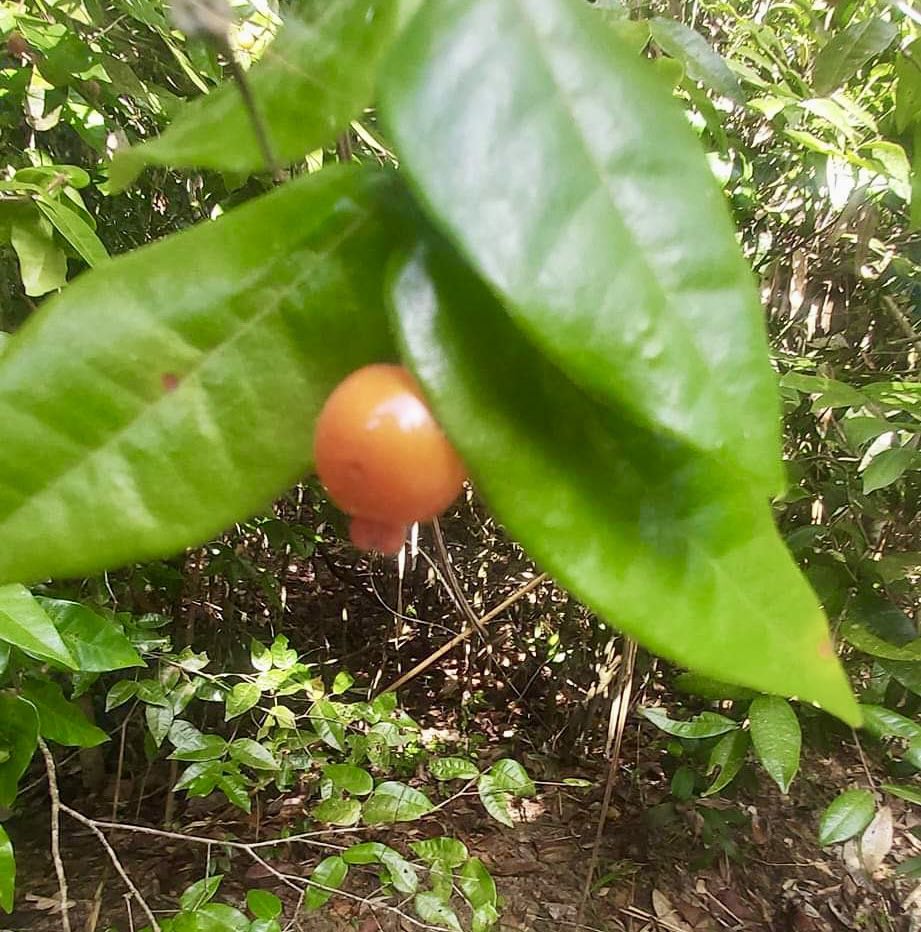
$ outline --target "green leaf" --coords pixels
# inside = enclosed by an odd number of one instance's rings
[[[437,895],[431,892],[424,892],[416,895],[413,902],[414,908],[417,914],[422,921],[440,929],[447,929],[456,932],[464,932],[454,911],[440,900]]]
[[[180,898],[180,907],[191,912],[199,909],[213,898],[221,884],[224,874],[217,874],[194,883],[184,891]]]
[[[691,672],[684,672],[675,677],[672,681],[673,687],[679,691],[709,699],[718,700],[745,700],[754,698],[755,694],[753,690],[720,681]]]
[[[168,734],[173,723],[174,715],[172,708],[153,705],[148,705],[145,709],[145,721],[156,746],[160,747]]]
[[[696,739],[713,737],[738,728],[738,722],[716,713],[705,711],[695,716],[688,721],[680,721],[672,719],[660,708],[656,707],[639,708],[640,714],[657,727],[668,734],[676,737]]]
[[[921,114],[921,43],[917,39],[902,50],[896,61],[897,84],[895,98],[895,122],[898,133],[904,133],[910,126],[918,121]]]
[[[874,796],[869,790],[851,789],[842,793],[827,807],[820,818],[818,835],[820,844],[824,846],[845,841],[861,833],[872,821],[875,810]]]
[[[861,704],[861,710],[863,718],[863,727],[871,734],[878,738],[883,738],[895,736],[910,739],[921,738],[921,725],[898,713],[879,705],[869,704]]]
[[[418,877],[414,867],[395,850],[380,842],[367,842],[351,846],[343,852],[342,857],[348,864],[359,865],[379,863],[385,866],[390,874],[393,885],[400,892],[408,895],[415,893],[418,887]]]
[[[838,630],[839,635],[854,647],[872,656],[897,661],[921,661],[921,638],[900,646],[894,644],[879,637],[857,619],[853,617],[847,617],[842,622]]]
[[[269,891],[256,889],[247,891],[246,902],[248,909],[256,919],[269,920],[277,919],[282,913],[283,905],[279,897]]]
[[[495,787],[501,790],[506,790],[519,797],[530,797],[535,795],[536,791],[535,785],[522,765],[513,759],[500,759],[493,764],[489,771]]]
[[[326,858],[317,865],[309,879],[311,885],[307,892],[304,902],[304,908],[308,911],[313,911],[323,906],[329,899],[334,891],[339,889],[348,873],[349,867],[342,857],[335,855]]]
[[[378,785],[363,807],[363,821],[368,825],[416,820],[432,810],[432,804],[423,793],[403,783],[392,781],[387,781]]]
[[[90,266],[97,266],[108,260],[109,256],[103,244],[94,231],[78,213],[52,197],[36,194],[35,201],[38,208],[60,234]]]
[[[467,900],[474,909],[487,905],[496,906],[497,902],[497,893],[495,881],[483,863],[479,858],[470,858],[460,871],[459,884],[462,893]]]
[[[784,794],[788,792],[791,783],[799,767],[802,734],[799,721],[793,709],[786,700],[775,696],[761,696],[752,701],[748,714],[750,722],[751,738],[756,753],[762,765]]]
[[[428,762],[427,766],[429,771],[436,780],[447,781],[457,779],[471,779],[478,776],[479,770],[474,763],[464,758],[456,757],[440,757]]]
[[[360,801],[355,799],[345,799],[334,797],[323,801],[311,811],[311,817],[315,820],[341,826],[348,826],[355,825],[361,817],[362,810]]]
[[[190,796],[205,796],[214,790],[223,775],[223,764],[219,760],[193,763],[186,769],[173,787],[173,791],[187,790]]]
[[[0,806],[9,808],[15,799],[19,780],[28,767],[37,746],[39,733],[38,716],[35,707],[29,702],[8,692],[0,692],[0,747],[6,748],[6,758],[0,762]]]
[[[507,790],[503,790],[497,786],[492,775],[488,772],[481,775],[477,784],[478,795],[488,814],[502,824],[510,827],[514,826],[509,805],[512,796]]]
[[[272,657],[270,649],[255,639],[251,639],[250,646],[250,653],[252,666],[258,671],[264,672],[272,669]]]
[[[711,784],[702,795],[707,796],[713,795],[719,792],[732,782],[742,768],[750,742],[748,732],[737,730],[724,735],[714,746],[710,754],[707,771],[707,776],[717,772],[717,776]]]
[[[0,639],[19,648],[37,659],[54,661],[72,669],[77,669],[77,664],[51,620],[38,602],[24,586],[14,584],[0,587]]]
[[[106,712],[110,712],[134,698],[137,694],[137,682],[134,680],[119,680],[106,694]]]
[[[397,27],[398,4],[391,0],[332,0],[301,5],[316,15],[299,19],[292,11],[265,56],[247,73],[247,82],[275,154],[283,163],[293,161],[332,140],[336,132],[343,131],[372,99],[378,65]],[[116,189],[127,186],[146,164],[211,168],[240,174],[266,169],[252,121],[237,87],[229,82],[182,109],[176,120],[160,137],[144,145],[117,155],[110,173]]]
[[[688,76],[695,81],[703,83],[719,94],[738,103],[744,103],[745,97],[738,79],[721,55],[717,53],[701,34],[678,21],[654,16],[650,21],[651,37],[662,50],[682,63]]]
[[[921,789],[911,786],[900,784],[881,784],[882,790],[906,801],[919,805],[921,805]]]
[[[338,788],[359,796],[366,795],[372,791],[374,785],[372,775],[362,768],[351,764],[331,764],[323,768],[323,775],[328,779]]]
[[[15,889],[16,866],[13,848],[5,829],[0,824],[0,906],[8,915],[13,909]]]
[[[144,666],[144,662],[120,627],[115,621],[98,614],[82,604],[68,601],[38,597],[38,602],[57,628],[59,634],[75,660],[78,670],[85,671],[104,672],[132,667]]]
[[[329,692],[333,695],[339,695],[347,691],[355,682],[355,678],[348,672],[343,670],[338,672],[335,677]]]
[[[782,488],[776,383],[770,368],[761,308],[720,190],[681,107],[652,68],[608,30],[601,29],[587,4],[565,0],[445,0],[424,5],[395,45],[382,78],[382,110],[400,151],[401,165],[427,208],[501,299],[529,339],[588,394],[630,413],[644,429],[667,432],[695,449],[715,454],[728,474],[740,468],[765,495]]]
[[[115,259],[79,278],[21,327],[0,359],[0,417],[4,433],[0,462],[0,581],[86,575],[116,564],[162,556],[203,540],[259,507],[302,475],[311,463],[313,421],[331,388],[351,369],[390,354],[384,316],[378,312],[381,274],[389,243],[373,216],[381,180],[373,173],[328,169],[284,186],[221,217]],[[278,405],[279,397],[297,398],[297,404]]]
[[[814,701],[848,721],[857,722],[857,707],[830,643],[821,607],[777,534],[768,505],[724,481],[709,459],[651,434],[610,410],[602,410],[534,352],[486,290],[444,253],[416,257],[397,271],[392,290],[399,334],[407,355],[440,421],[455,444],[493,512],[536,560],[591,608],[650,649],[699,673]]]
[[[270,920],[260,919],[255,921],[250,925],[249,932],[282,932],[281,926],[277,920]]]
[[[279,770],[280,763],[270,750],[255,740],[247,738],[234,740],[229,746],[231,757],[241,763],[254,769],[271,770]]]
[[[241,682],[234,685],[226,697],[225,722],[248,711],[258,704],[262,692],[256,684],[245,682]]]
[[[453,874],[451,868],[443,860],[436,860],[431,864],[428,876],[431,892],[436,895],[441,902],[450,903],[454,890]]]
[[[285,670],[292,668],[297,662],[298,658],[297,651],[288,648],[289,641],[287,637],[283,635],[277,635],[270,648],[273,666],[278,669]]]
[[[309,718],[314,729],[323,741],[337,751],[345,751],[345,731],[335,707],[332,703],[324,699],[319,699],[313,705],[309,713]]]
[[[488,904],[474,910],[472,918],[472,924],[471,928],[472,932],[488,932],[498,923],[499,915],[495,906]]]
[[[878,667],[904,687],[917,695],[921,696],[921,661],[904,661],[878,660]]]
[[[23,285],[26,295],[39,296],[62,287],[66,283],[67,261],[65,254],[55,243],[51,223],[35,210],[19,211],[11,223],[11,243],[18,257]]]
[[[249,919],[239,910],[224,903],[208,903],[197,911],[195,915],[196,923],[195,932],[251,932]]]
[[[231,773],[222,773],[217,779],[216,786],[222,790],[229,801],[244,812],[250,813],[252,804],[246,779],[241,774]]]
[[[176,720],[171,723],[168,737],[177,749],[169,755],[169,759],[188,762],[197,762],[213,760],[223,757],[227,751],[228,746],[226,741],[220,736],[203,734],[185,721]]]
[[[94,747],[108,740],[108,735],[90,721],[79,707],[65,698],[59,685],[51,679],[46,678],[28,677],[21,683],[21,695],[32,703],[37,712],[39,721],[39,734],[45,738],[63,745],[81,747]]]
[[[892,43],[898,32],[897,28],[891,23],[878,17],[869,17],[868,19],[853,23],[836,34],[820,51],[815,60],[813,87],[818,95],[828,95],[853,76],[868,61],[883,51]]]
[[[863,481],[863,493],[867,494],[887,487],[897,481],[914,462],[917,455],[915,451],[908,447],[894,447],[883,450],[875,455],[862,473]]]
[[[464,843],[453,837],[443,836],[410,843],[409,847],[418,857],[427,863],[431,864],[437,861],[441,861],[451,868],[460,867],[468,858],[468,852]]]

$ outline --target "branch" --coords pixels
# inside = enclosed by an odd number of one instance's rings
[[[52,754],[43,739],[39,736],[38,745],[44,758],[48,780],[51,805],[51,852],[59,887],[61,904],[61,925],[64,932],[72,932],[69,913],[68,898],[68,886],[60,851],[60,818],[61,806],[58,788],[56,770]]]

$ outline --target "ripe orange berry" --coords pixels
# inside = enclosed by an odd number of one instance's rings
[[[381,543],[391,544],[409,523],[428,520],[440,514],[460,492],[465,475],[462,462],[432,416],[413,377],[402,366],[375,363],[351,373],[329,396],[317,420],[314,445],[317,473],[337,506],[356,519],[351,528],[356,547],[378,535]],[[371,525],[378,527],[372,535]],[[385,549],[375,544],[372,549]]]
[[[349,530],[349,534],[352,544],[358,549],[368,551],[376,551],[383,554],[392,555],[397,554],[405,542],[407,527],[400,524],[388,524],[356,516],[351,519]]]

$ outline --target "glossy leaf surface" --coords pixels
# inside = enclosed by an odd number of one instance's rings
[[[39,603],[25,587],[15,584],[0,587],[0,639],[21,649],[31,656],[44,660],[51,660],[73,669],[77,669],[77,664],[52,621]]]
[[[5,830],[0,825],[0,908],[7,913],[12,913],[15,891],[16,865],[12,844]]]
[[[372,99],[378,63],[396,28],[399,4],[393,0],[331,0],[327,4],[311,0],[300,7],[301,16],[291,14],[261,60],[247,74],[249,86],[276,157],[285,164],[332,140]],[[237,87],[229,82],[184,108],[181,114],[159,138],[118,155],[112,168],[118,186],[126,186],[146,164],[208,168],[244,173],[265,170],[266,165],[253,124]]]
[[[689,77],[704,84],[721,95],[729,98],[738,103],[744,102],[745,97],[738,79],[722,57],[701,34],[677,20],[655,17],[650,22],[652,37],[662,50],[683,64]]]
[[[10,807],[16,797],[19,780],[27,768],[37,747],[39,733],[37,713],[33,705],[24,699],[7,692],[1,692],[0,697],[0,746],[6,749],[6,758],[0,761],[0,806]]]
[[[94,747],[108,740],[108,735],[89,720],[79,706],[65,698],[59,685],[52,680],[35,677],[29,677],[21,685],[21,695],[35,706],[39,721],[39,732],[42,737],[66,746],[87,747]]]
[[[828,845],[845,841],[863,831],[872,821],[875,809],[873,794],[869,790],[853,789],[842,793],[828,806],[821,816],[819,826],[819,840],[821,845]]]
[[[319,863],[309,878],[311,884],[304,900],[304,908],[308,911],[313,911],[323,906],[329,899],[335,890],[339,889],[349,870],[349,866],[341,856],[335,855],[326,858]]]
[[[16,335],[0,360],[0,416],[5,428],[0,452],[0,580],[32,581],[49,575],[76,576],[129,561],[166,555],[204,538],[263,506],[310,466],[313,420],[330,389],[351,368],[388,355],[388,337],[379,307],[380,269],[388,251],[374,220],[375,178],[352,170],[328,170],[290,184],[219,219],[138,250],[81,276],[57,299],[46,303]]]
[[[890,45],[897,34],[897,30],[893,24],[878,17],[870,17],[864,20],[853,23],[835,35],[821,50],[815,61],[814,88],[819,95],[829,94],[855,74],[863,65]]]
[[[424,5],[393,48],[382,79],[382,110],[400,149],[401,164],[426,207],[500,296],[531,339],[589,394],[631,412],[645,429],[664,429],[694,448],[717,453],[720,468],[741,468],[765,495],[781,488],[777,400],[759,303],[719,189],[685,116],[651,66],[600,24],[586,4],[571,0],[444,0]]]
[[[598,613],[654,651],[705,674],[755,688],[814,700],[849,721],[858,721],[856,705],[832,649],[821,608],[778,537],[767,505],[723,482],[707,457],[692,455],[615,412],[598,407],[536,353],[470,272],[442,253],[419,253],[402,266],[391,285],[398,330],[406,354],[434,409],[493,511],[537,560]]]
[[[783,793],[787,793],[799,766],[802,737],[800,725],[795,713],[787,701],[777,696],[760,696],[753,701],[749,710],[751,737],[756,753],[762,765]]]

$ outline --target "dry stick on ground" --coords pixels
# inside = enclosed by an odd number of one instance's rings
[[[620,762],[622,740],[632,691],[634,666],[636,657],[637,645],[632,639],[626,637],[623,661],[618,676],[618,689],[612,703],[606,747],[606,751],[610,750],[610,760],[601,809],[599,816],[594,843],[576,920],[581,921],[582,914],[590,894],[594,873],[596,868],[607,815]]]
[[[116,869],[147,916],[156,932],[160,929],[149,908],[123,868],[116,854],[101,829],[129,833],[136,833],[183,841],[194,844],[210,846],[218,845],[242,851],[278,880],[299,893],[313,887],[368,905],[372,902],[367,898],[318,883],[308,878],[284,873],[273,866],[257,853],[257,849],[305,839],[310,836],[320,834],[335,834],[335,830],[327,832],[305,833],[301,835],[250,843],[192,835],[125,823],[116,823],[94,820],[61,803],[60,810],[88,828],[99,838]],[[435,930],[439,928],[413,918],[398,908],[378,902],[377,907],[396,913],[403,921],[421,928]],[[340,849],[340,847],[311,840],[313,846]],[[455,794],[445,804],[461,794]]]
[[[467,624],[461,632],[382,691],[382,693],[394,692],[423,672],[471,635],[475,629],[473,625]],[[546,573],[542,573],[517,590],[501,603],[479,619],[479,624],[484,627],[525,595],[549,578]]]
[[[116,853],[95,821],[65,805],[61,805],[61,810],[91,830],[97,837],[107,854],[113,866],[123,880],[131,894],[147,917],[154,932],[160,932],[160,927],[152,911],[122,865]]]
[[[51,804],[51,852],[59,887],[61,903],[61,924],[64,932],[72,932],[69,913],[68,898],[68,886],[60,851],[60,813],[62,809],[59,795],[55,765],[52,755],[43,739],[39,736],[38,745],[44,758],[49,786],[49,792]]]

